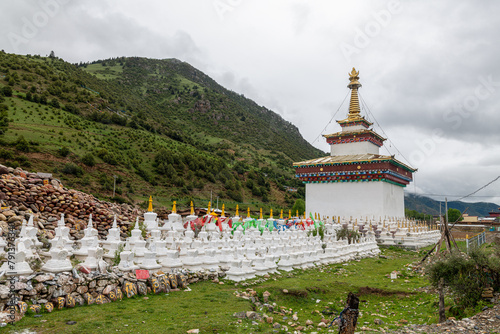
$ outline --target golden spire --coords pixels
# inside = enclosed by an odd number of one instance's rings
[[[173,201],[173,206],[172,213],[176,213],[176,201]]]
[[[263,219],[262,207],[261,209],[260,207],[260,212],[259,219]]]
[[[297,218],[301,218],[299,216],[299,212],[300,211],[296,210],[296,214]]]
[[[153,212],[152,200],[152,196],[150,196],[149,201],[148,210],[146,211],[150,212]]]
[[[222,206],[221,217],[224,217],[225,215],[224,211],[225,207],[225,206],[223,203]]]
[[[283,209],[281,209],[280,215],[280,219],[283,219]]]
[[[250,207],[248,207],[247,212],[247,218],[250,218]]]
[[[270,212],[270,217],[272,220],[273,216],[273,211],[271,207]]]
[[[235,216],[238,217],[239,215],[239,207],[237,203]]]
[[[291,217],[291,210],[289,210],[288,217],[289,220]]]
[[[193,215],[194,215],[194,210],[193,201],[191,201],[190,204],[191,211],[190,214]]]
[[[304,211],[303,218],[304,219],[306,219],[306,211]]]
[[[347,87],[351,89],[351,97],[350,102],[348,119],[352,120],[360,118],[360,109],[358,95],[358,88],[362,86],[359,82],[359,71],[356,71],[354,67],[349,75],[350,84]]]
[[[210,214],[211,212],[211,202],[209,201],[207,210],[207,214]]]

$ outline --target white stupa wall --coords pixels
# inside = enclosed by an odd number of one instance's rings
[[[349,132],[362,130],[366,130],[366,127],[363,125],[360,124],[356,125],[346,126],[342,128],[342,132]]]
[[[354,142],[352,143],[331,145],[331,156],[344,155],[367,154],[379,154],[379,147],[370,142]]]
[[[404,188],[385,182],[355,182],[333,183],[316,183],[306,184],[306,212],[319,213],[321,217],[327,216],[330,217],[336,216],[359,218],[365,218],[365,217],[378,219],[388,217],[404,217]]]

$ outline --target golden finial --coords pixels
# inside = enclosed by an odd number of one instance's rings
[[[236,215],[236,217],[239,216],[239,207],[237,204],[236,209],[235,217]]]
[[[280,219],[283,219],[283,209],[281,209],[280,215]]]
[[[304,219],[306,219],[306,211],[304,211],[303,218]]]
[[[223,203],[222,206],[221,217],[224,217],[225,215],[224,211],[225,207],[225,206]]]
[[[207,210],[207,214],[210,214],[211,212],[211,202],[209,201]]]
[[[150,212],[153,212],[152,200],[152,196],[150,196],[149,201],[148,210],[146,211]]]
[[[260,212],[259,219],[263,219],[262,207],[261,209],[260,207]]]
[[[356,71],[354,67],[353,68],[350,74],[349,73],[349,78],[350,82],[347,87],[351,89],[351,97],[350,102],[348,119],[356,119],[360,118],[360,109],[358,95],[358,88],[362,86],[358,80],[359,80],[359,71]]]
[[[349,77],[350,83],[359,84],[358,79],[359,81],[359,71],[356,71],[354,67],[353,66],[351,73],[348,73]]]
[[[172,213],[176,213],[176,201],[173,201],[173,206]]]
[[[191,201],[190,204],[191,211],[190,214],[193,215],[194,215],[194,210],[193,201]]]
[[[250,207],[248,207],[247,210],[247,218],[250,218]]]
[[[297,218],[301,218],[299,216],[299,212],[300,211],[296,210],[296,214]]]
[[[288,217],[289,220],[291,217],[291,210],[289,210]]]
[[[273,216],[273,211],[271,207],[270,212],[270,217],[272,220]]]

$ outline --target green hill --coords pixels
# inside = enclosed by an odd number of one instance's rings
[[[20,165],[29,170],[51,172],[69,186],[92,193],[101,198],[111,198],[113,190],[113,175],[117,176],[116,201],[143,202],[151,193],[160,204],[169,206],[172,200],[179,200],[181,207],[194,200],[196,205],[204,206],[211,195],[233,208],[238,203],[255,207],[260,205],[287,208],[304,195],[304,188],[293,176],[292,162],[324,155],[304,140],[296,127],[275,113],[236,93],[224,88],[200,71],[188,64],[175,59],[117,58],[86,64],[71,64],[55,57],[23,56],[0,52],[0,101],[7,109],[8,130],[0,137],[3,147],[0,151],[0,163],[15,167]],[[297,193],[285,192],[285,187],[299,188]]]

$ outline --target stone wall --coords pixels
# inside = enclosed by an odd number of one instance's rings
[[[100,273],[94,272],[88,274],[75,270],[71,273],[60,273],[56,274],[44,273],[38,273],[28,276],[15,277],[14,292],[20,301],[24,302],[29,306],[38,305],[45,310],[51,305],[55,308],[70,307],[96,303],[100,304],[107,303],[124,298],[153,293],[167,293],[173,290],[186,288],[189,283],[205,280],[211,280],[218,281],[219,277],[225,276],[223,272],[203,272],[180,274],[165,274],[160,271],[151,274],[150,279],[138,279],[134,273],[124,273],[115,269],[111,272]],[[0,312],[5,310],[11,289],[9,285],[11,279],[4,277],[0,283]]]

